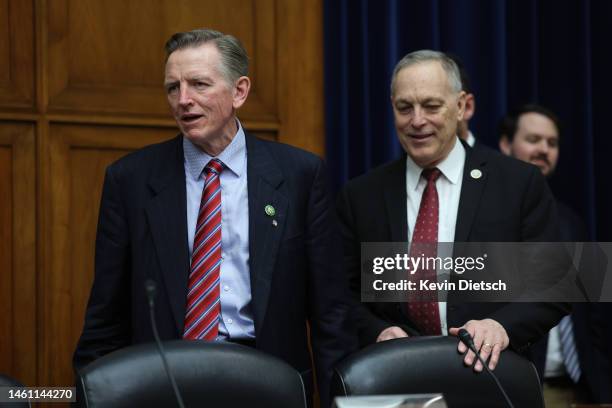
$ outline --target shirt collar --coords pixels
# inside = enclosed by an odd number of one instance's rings
[[[450,183],[457,184],[461,177],[465,159],[465,149],[459,139],[456,138],[454,147],[446,158],[436,166]],[[408,154],[406,157],[406,174],[408,191],[412,191],[416,190],[420,179],[421,173],[423,169],[416,164]]]
[[[475,137],[471,131],[469,129],[468,131],[468,135],[465,141],[471,147],[473,147],[476,141]]]
[[[236,119],[238,130],[234,138],[230,143],[216,158],[220,160],[226,168],[239,177],[244,172],[246,164],[246,144],[244,131],[239,120]],[[209,155],[188,139],[183,136],[183,146],[185,163],[188,173],[194,180],[198,180],[205,166],[214,157]]]

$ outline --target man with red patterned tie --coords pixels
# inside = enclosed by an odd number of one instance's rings
[[[338,209],[344,239],[345,263],[355,297],[360,297],[360,242],[410,242],[410,246],[452,242],[487,242],[556,241],[557,232],[554,202],[544,179],[537,168],[503,156],[488,149],[471,149],[457,137],[457,124],[464,116],[465,100],[457,64],[441,52],[422,50],[406,55],[395,67],[391,83],[391,100],[398,138],[407,155],[401,159],[387,164],[349,182],[338,197]],[[495,368],[502,351],[508,347],[521,352],[557,323],[568,310],[568,304],[552,303],[472,303],[458,302],[449,297],[447,302],[425,301],[402,303],[362,303],[354,312],[362,345],[411,335],[457,335],[460,328],[465,328],[472,336],[477,347],[491,369]],[[470,366],[476,359],[471,351],[465,355],[464,362]],[[479,372],[483,367],[478,361],[473,368]],[[459,342],[458,350],[465,353],[466,347]]]
[[[242,343],[285,360],[300,372],[307,388],[311,391],[313,374],[308,348],[307,321],[309,325],[322,406],[329,406],[329,382],[333,365],[356,347],[356,340],[348,323],[348,293],[341,268],[341,251],[323,162],[314,155],[291,146],[260,140],[246,132],[235,114],[249,95],[248,56],[237,38],[209,29],[174,34],[166,44],[165,87],[170,108],[181,132],[176,138],[132,153],[108,167],[104,184],[96,244],[95,277],[87,309],[84,328],[73,360],[77,369],[97,358],[125,346],[153,340],[144,288],[145,280],[153,279],[159,286],[156,309],[160,338]]]

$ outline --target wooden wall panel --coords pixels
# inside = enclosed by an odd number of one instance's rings
[[[9,373],[29,384],[36,385],[36,324],[37,320],[36,277],[35,216],[35,148],[34,129],[33,125],[5,122],[0,122],[0,226],[0,308],[0,372]]]
[[[15,108],[27,109],[33,107],[34,103],[35,76],[34,65],[34,23],[33,0],[0,0],[0,62],[0,106],[6,109]]]
[[[8,0],[0,0],[0,61],[10,61],[10,52],[11,48],[10,43],[11,36],[10,31],[10,20],[8,10]],[[0,67],[0,83],[4,89],[8,88],[10,85],[10,66],[3,64]]]
[[[42,380],[44,384],[63,385],[70,384],[72,380],[71,357],[82,328],[84,313],[93,276],[93,261],[96,227],[101,189],[105,167],[118,158],[137,148],[173,137],[176,133],[173,129],[109,126],[95,126],[64,124],[51,124],[49,132],[49,166],[47,170],[52,183],[45,213],[47,235],[43,243],[47,248],[47,252],[53,254],[45,272],[44,283],[45,291],[40,293],[44,301],[42,339],[43,349]]]
[[[321,0],[303,1],[278,1],[276,10],[280,33],[277,37],[278,70],[279,74],[278,81],[282,85],[279,90],[279,110],[280,124],[278,140],[311,151],[323,157],[325,150],[324,102],[323,73],[323,28],[322,24],[323,14]]]
[[[245,119],[272,122],[276,121],[276,83],[274,51],[275,28],[274,19],[274,2],[270,0],[229,0],[222,3],[214,1],[184,0],[178,4],[173,1],[151,0],[128,2],[121,0],[55,0],[48,3],[49,97],[50,111],[63,111],[151,115],[168,117],[168,109],[162,85],[164,69],[164,42],[174,32],[207,27],[234,34],[243,41],[248,53],[254,61],[252,72],[255,85],[252,94],[242,112]]]

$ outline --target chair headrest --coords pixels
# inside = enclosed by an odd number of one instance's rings
[[[391,340],[369,346],[347,358],[337,366],[334,380],[333,389],[336,395],[377,395],[423,393],[443,393],[449,406],[489,407],[494,406],[505,406],[503,397],[487,372],[475,373],[472,368],[464,366],[462,355],[457,350],[458,339],[452,337],[415,337]],[[534,366],[527,360],[510,350],[502,352],[499,364],[494,371],[515,406],[543,407],[543,400],[538,376]]]
[[[186,406],[201,406],[204,400],[207,406],[247,406],[257,400],[266,406],[279,407],[305,407],[305,389],[299,373],[283,361],[248,347],[230,343],[212,343],[178,340],[164,343],[165,353],[171,370],[175,377]],[[79,395],[86,400],[87,407],[175,406],[175,398],[156,345],[151,343],[125,348],[96,360],[79,372]]]
[[[22,387],[25,385],[13,377],[4,374],[0,374],[0,387]],[[27,399],[25,402],[7,403],[6,405],[15,408],[21,408],[19,407],[27,408],[31,406]],[[0,407],[6,406],[4,403],[0,403]]]

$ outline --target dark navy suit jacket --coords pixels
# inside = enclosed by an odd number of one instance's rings
[[[286,361],[301,373],[308,387],[312,380],[311,361],[308,350],[307,321],[310,325],[312,344],[322,402],[327,403],[328,385],[333,365],[356,347],[356,338],[347,322],[348,306],[345,277],[341,269],[341,257],[334,210],[330,198],[325,167],[322,161],[314,155],[288,145],[260,140],[246,135],[249,220],[249,264],[252,293],[251,307],[256,333],[256,348]],[[95,277],[87,309],[84,327],[74,358],[75,367],[79,368],[99,357],[125,346],[153,340],[143,283],[150,278],[157,282],[159,287],[156,305],[157,322],[162,340],[182,338],[189,269],[187,236],[186,193],[182,135],[172,140],[145,148],[120,159],[107,169],[102,196],[96,244]],[[276,227],[263,209],[269,204],[276,209]]]
[[[586,302],[573,304],[572,319],[574,336],[582,375],[580,382],[582,398],[591,403],[607,403],[612,402],[612,363],[610,359],[611,348],[610,343],[610,323],[609,304],[591,303]],[[560,237],[562,242],[582,242],[589,241],[585,225],[575,212],[563,203],[557,201],[557,205],[559,216]],[[548,336],[547,335],[531,347],[530,354],[541,378],[543,381],[547,350]],[[589,277],[596,272],[587,271]]]
[[[549,242],[558,240],[557,218],[554,201],[544,178],[536,167],[502,155],[486,147],[466,148],[466,157],[455,231],[455,242],[519,242],[524,241]],[[406,205],[406,157],[373,170],[349,182],[339,196],[337,205],[344,242],[345,262],[354,299],[360,299],[360,242],[406,242],[408,229]],[[502,324],[508,333],[511,348],[522,353],[534,342],[546,334],[570,310],[568,303],[535,303],[471,302],[457,301],[449,295],[447,306],[447,322],[449,327],[459,327],[471,319],[491,318]],[[357,323],[361,346],[374,343],[379,333],[387,327],[398,326],[413,334],[417,334],[400,303],[363,303],[354,309],[353,316]],[[481,171],[481,177],[475,179],[469,174],[476,169]]]

